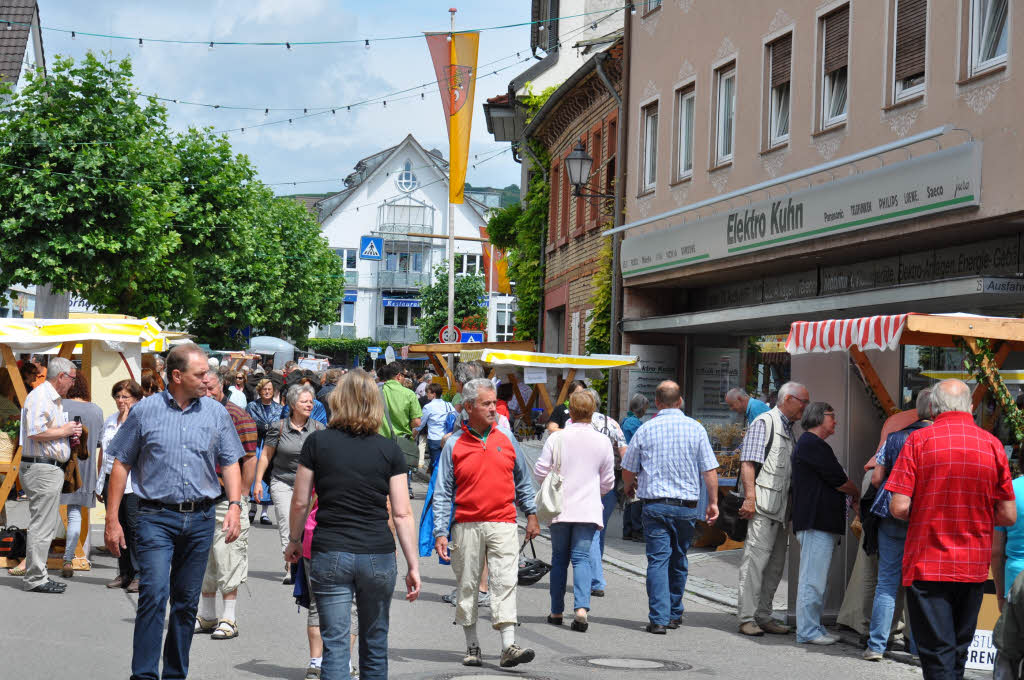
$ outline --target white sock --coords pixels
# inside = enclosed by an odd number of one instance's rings
[[[467,648],[474,647],[479,647],[479,643],[475,621],[473,624],[465,626],[463,628],[466,640]]]
[[[503,651],[511,646],[515,643],[515,624],[511,623],[500,625],[499,630],[501,637],[501,642]]]
[[[320,657],[311,657],[309,665],[310,667],[321,668],[323,656]]]
[[[223,602],[224,606],[221,618],[232,621],[236,621],[236,599],[225,599]]]
[[[216,619],[216,595],[209,596],[201,595],[198,611],[198,616],[203,619],[208,620]]]

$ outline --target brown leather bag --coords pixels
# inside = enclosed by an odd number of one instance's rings
[[[65,478],[62,490],[62,494],[69,494],[77,492],[82,486],[82,480],[79,469],[78,460],[88,460],[90,456],[88,448],[88,429],[83,425],[78,445],[72,447],[71,455],[68,460],[64,465]]]

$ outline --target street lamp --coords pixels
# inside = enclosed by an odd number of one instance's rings
[[[581,189],[586,188],[593,164],[593,159],[586,151],[582,144],[578,142],[575,147],[565,160],[565,165],[570,182],[573,186],[573,196],[588,198],[614,198],[613,194],[583,194]]]

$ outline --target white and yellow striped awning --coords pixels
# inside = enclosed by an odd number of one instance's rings
[[[168,347],[169,340],[181,334],[164,332],[152,316],[144,319],[97,317],[91,318],[61,319],[0,319],[0,343],[8,345],[16,352],[46,353],[58,349],[63,343],[97,341],[114,344],[121,343],[140,343],[144,352],[165,351]]]
[[[590,355],[574,355],[552,354],[523,351],[483,349],[481,350],[464,350],[460,352],[460,361],[479,361],[495,365],[524,367],[585,369],[598,370],[625,367],[635,365],[638,361],[638,356],[626,355],[596,354]]]

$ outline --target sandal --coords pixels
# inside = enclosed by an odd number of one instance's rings
[[[218,625],[218,619],[207,619],[197,616],[194,629],[194,634],[209,634],[214,632]]]
[[[8,570],[8,574],[12,576],[24,576],[26,573],[26,567],[13,567]]]
[[[217,624],[216,628],[211,635],[211,639],[216,640],[225,640],[234,638],[238,636],[238,628],[234,621],[224,619],[220,619]]]

